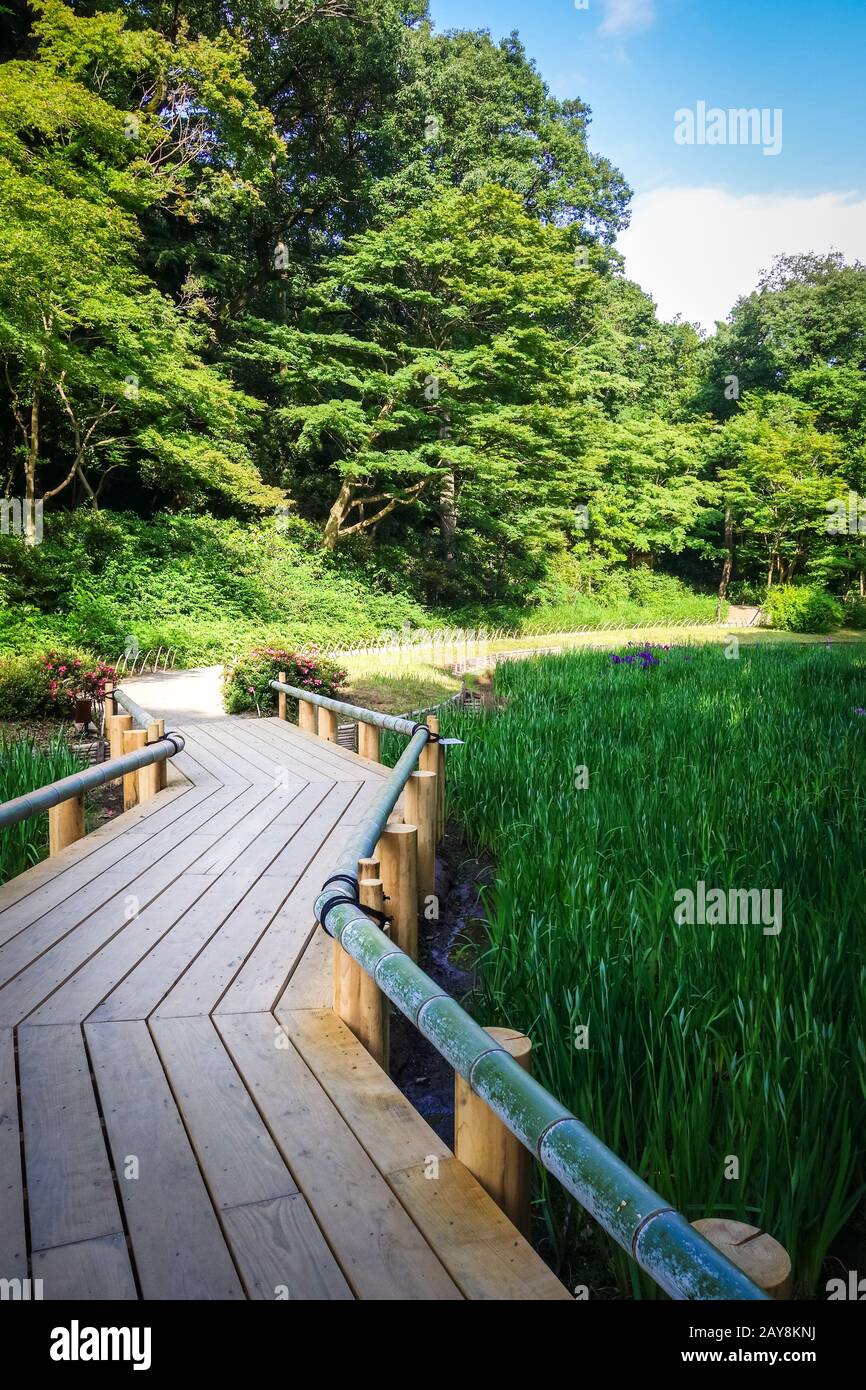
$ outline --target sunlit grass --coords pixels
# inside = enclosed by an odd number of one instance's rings
[[[472,1008],[481,1022],[516,1026],[533,1036],[535,1074],[625,1160],[691,1219],[722,1214],[761,1225],[787,1246],[800,1290],[814,1288],[829,1244],[859,1203],[866,1178],[866,716],[866,648],[834,644],[742,647],[737,661],[716,644],[660,653],[659,665],[647,670],[613,664],[608,654],[583,652],[500,666],[495,684],[505,706],[494,714],[447,713],[444,727],[467,742],[449,753],[449,812],[463,823],[472,845],[493,850],[498,868],[487,902],[489,939]],[[784,922],[778,936],[765,935],[760,924],[678,926],[673,893],[700,880],[713,887],[782,889]],[[565,1199],[545,1186],[543,1197],[552,1240],[562,1243]],[[638,1292],[628,1260],[615,1256],[622,1288]],[[589,1026],[589,1048],[574,1046],[578,1024]],[[587,767],[590,787],[577,790],[575,771]],[[739,1179],[724,1176],[731,1155],[739,1161]]]

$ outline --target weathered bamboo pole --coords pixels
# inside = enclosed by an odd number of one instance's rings
[[[782,1245],[759,1227],[724,1218],[705,1218],[692,1223],[693,1227],[718,1249],[772,1299],[779,1301],[791,1299],[793,1279],[791,1259]]]
[[[406,782],[404,797],[404,819],[406,823],[417,827],[417,888],[419,913],[424,910],[427,900],[435,894],[435,866],[437,777],[433,771],[421,770],[412,773]]]
[[[69,799],[49,808],[49,855],[54,856],[70,844],[84,836],[84,807],[83,796],[80,795]]]
[[[337,743],[338,731],[338,715],[333,711],[319,707],[318,712],[318,726],[317,730],[319,738],[333,743]]]
[[[278,691],[278,718],[282,720],[287,720],[287,697],[284,691]],[[278,680],[282,683],[286,683],[286,672],[281,670],[278,674]]]
[[[381,875],[391,926],[390,938],[415,961],[418,957],[418,834],[416,825],[388,822],[376,850],[381,863]]]
[[[111,758],[119,757],[123,751],[123,734],[132,729],[133,721],[131,714],[125,713],[112,716],[109,727],[109,753]]]
[[[123,775],[123,807],[125,811],[136,805],[139,799],[139,788],[138,784],[139,772],[136,770]],[[122,753],[134,752],[145,747],[147,742],[147,732],[143,729],[126,729],[122,735]]]
[[[388,1065],[389,1037],[388,1002],[370,975],[344,951],[336,939],[333,944],[333,980],[334,1010],[377,1062],[387,1071]],[[373,858],[358,860],[359,894],[360,905],[382,912],[384,897],[382,880],[379,876],[380,860]]]
[[[455,1074],[454,1152],[523,1235],[529,1238],[531,1225],[531,1154],[459,1074]],[[486,1030],[499,1046],[503,1047],[527,1073],[531,1071],[531,1040],[513,1029],[493,1027]]]

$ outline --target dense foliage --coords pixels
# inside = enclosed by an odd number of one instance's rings
[[[629,191],[620,172],[588,147],[590,112],[580,100],[554,100],[515,34],[497,44],[487,33],[434,33],[421,0],[244,0],[228,9],[215,1],[11,0],[0,56],[0,431],[5,439],[4,532],[0,545],[1,650],[72,641],[112,655],[132,630],[146,646],[168,641],[193,660],[224,656],[232,624],[240,647],[415,622],[480,608],[517,614],[542,604],[603,606],[625,575],[660,570],[703,592],[752,602],[779,584],[819,586],[840,599],[866,596],[866,270],[835,255],[781,257],[707,342],[687,323],[660,324],[650,299],[625,277],[613,242],[628,218]],[[277,567],[288,591],[277,615]]]
[[[443,728],[467,741],[449,754],[449,796],[471,842],[496,854],[495,880],[485,900],[490,948],[482,954],[477,1016],[531,1033],[535,1075],[688,1219],[722,1213],[771,1231],[789,1251],[800,1291],[812,1291],[830,1243],[854,1211],[866,1187],[862,1102],[866,1080],[866,958],[861,917],[866,848],[860,831],[866,809],[866,656],[860,648],[825,644],[776,649],[741,645],[738,659],[723,647],[631,648],[612,656],[588,652],[505,665],[497,670],[498,713],[472,716],[445,711]],[[677,893],[703,882],[708,890],[768,890],[772,911],[758,920],[676,920]],[[575,1274],[573,1221],[565,1220],[560,1190],[544,1187],[550,1236]],[[620,1255],[616,1267],[623,1288],[637,1290],[637,1267]],[[612,1244],[593,1227],[606,1259]]]

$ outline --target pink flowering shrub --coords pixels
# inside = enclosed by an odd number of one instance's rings
[[[97,701],[103,700],[107,683],[115,681],[116,671],[114,667],[100,661],[94,662],[82,657],[52,651],[47,653],[43,659],[43,667],[48,683],[50,704],[65,717],[73,712],[76,699],[87,698]]]
[[[346,674],[336,663],[317,654],[314,648],[302,653],[273,647],[255,649],[226,668],[224,679],[224,701],[227,714],[255,709],[262,714],[275,714],[277,706],[277,693],[270,689],[269,681],[277,679],[279,671],[285,671],[287,684],[328,696],[336,696]],[[297,715],[297,701],[289,699],[289,712],[294,719]]]

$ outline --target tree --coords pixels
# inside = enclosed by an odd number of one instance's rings
[[[37,59],[6,63],[0,71],[0,347],[10,412],[21,442],[6,481],[8,493],[20,468],[28,504],[64,493],[76,481],[94,504],[111,471],[134,462],[148,479],[183,502],[221,493],[241,507],[272,506],[281,494],[261,483],[246,446],[255,405],[201,357],[202,339],[191,318],[157,290],[138,266],[142,237],[139,219],[155,206],[182,205],[188,168],[199,158],[214,118],[185,120],[161,98],[132,111],[122,111],[80,79],[102,66],[118,87],[123,71],[152,87],[173,63],[196,70],[202,100],[211,90],[219,63],[212,49],[180,46],[173,54],[157,36],[128,35],[121,17],[111,14],[80,21],[58,0],[38,0],[35,33],[40,45]],[[231,62],[224,56],[226,89],[232,88]],[[257,136],[267,139],[266,123]]]
[[[787,583],[816,563],[831,546],[827,531],[828,505],[845,492],[845,482],[840,473],[841,448],[839,439],[817,429],[814,413],[801,403],[787,398],[755,394],[747,399],[739,413],[725,425],[715,446],[714,458],[723,505],[729,512],[729,552],[747,565],[762,564],[768,588],[776,581]]]
[[[591,274],[575,271],[567,234],[527,216],[515,194],[492,186],[471,195],[452,191],[385,227],[353,239],[322,280],[317,303],[298,329],[273,329],[264,352],[272,364],[282,357],[281,387],[287,399],[274,414],[275,424],[292,439],[292,484],[303,494],[330,492],[322,539],[331,548],[344,537],[376,531],[390,515],[412,507],[426,544],[444,564],[443,590],[457,561],[475,566],[473,588],[488,583],[499,592],[516,572],[535,567],[554,542],[553,529],[569,520],[574,456],[581,447],[587,414],[573,394],[573,356],[567,336],[582,298],[593,291]]]

